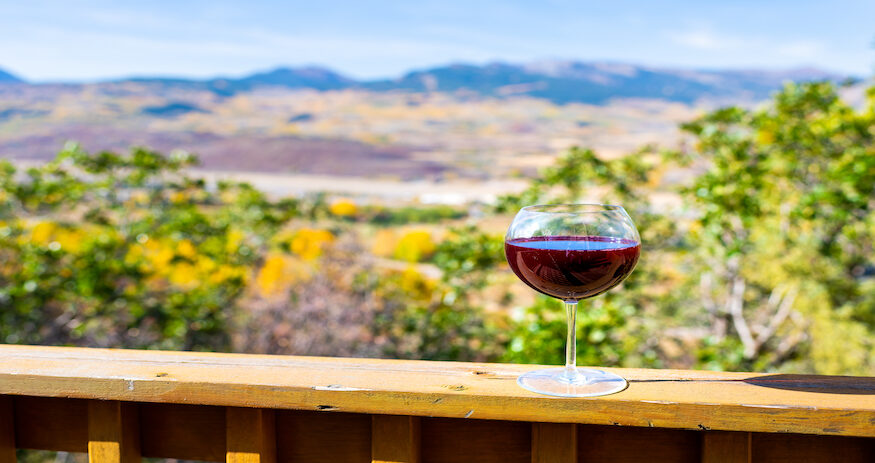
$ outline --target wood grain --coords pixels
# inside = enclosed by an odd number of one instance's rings
[[[626,377],[631,385],[625,391],[604,397],[575,399],[548,398],[521,389],[515,382],[519,374],[539,366],[388,360],[271,356],[22,346],[0,346],[0,394],[8,394],[134,401],[309,410],[327,410],[362,413],[612,425],[709,430],[794,433],[875,437],[875,378],[775,375],[668,370],[606,369]]]
[[[578,437],[577,425],[573,424],[549,423],[532,423],[532,463],[576,463],[578,459],[577,441]]]
[[[702,463],[751,463],[751,433],[743,432],[709,431],[703,434],[702,449]]]
[[[599,426],[585,425],[579,427],[578,446],[579,462],[584,463],[608,462],[613,463],[699,463],[701,458],[701,440],[699,432],[668,429],[634,428],[615,426]]]
[[[14,410],[12,397],[6,396],[0,396],[0,463],[16,463],[16,451],[14,433]]]
[[[88,449],[88,401],[80,400],[38,397],[14,397],[14,404],[15,435],[17,448],[86,453]]]
[[[275,415],[273,410],[229,407],[226,410],[226,463],[276,463],[276,440]]]
[[[423,418],[421,423],[422,445],[422,463],[458,463],[467,462],[490,463],[531,463],[531,427],[530,423],[468,419]]]
[[[226,454],[226,438],[225,409],[220,407],[168,404],[139,404],[141,431],[142,456],[147,457],[224,462]]]
[[[89,463],[137,463],[141,462],[139,421],[137,404],[114,401],[103,401],[93,400],[88,403],[88,453]]]
[[[351,414],[346,413],[299,411],[281,411],[277,413],[278,461],[293,463],[303,462],[312,463],[346,462],[353,463],[371,463],[371,417],[367,415]]]
[[[388,415],[372,415],[372,434],[371,457],[372,463],[419,463],[421,454],[421,425],[419,417]]]

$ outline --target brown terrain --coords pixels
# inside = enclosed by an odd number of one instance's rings
[[[575,103],[562,105],[530,97],[503,98],[462,96],[446,93],[426,94],[356,90],[315,91],[276,88],[258,89],[225,97],[197,89],[175,88],[152,84],[126,82],[82,85],[0,85],[0,156],[18,160],[40,161],[51,159],[66,141],[78,141],[86,150],[123,150],[135,144],[167,152],[180,148],[200,155],[204,170],[351,177],[382,180],[443,182],[461,180],[509,179],[533,173],[570,145],[594,146],[605,156],[619,155],[645,143],[669,143],[676,138],[676,124],[701,112],[697,107],[655,100],[625,100],[602,106]]]
[[[302,173],[379,178],[386,177],[405,180],[422,177],[435,177],[450,170],[450,166],[426,160],[416,160],[411,157],[412,149],[402,146],[376,146],[353,140],[337,140],[318,138],[305,138],[286,135],[274,136],[253,134],[227,135],[204,132],[159,132],[139,131],[109,126],[64,125],[49,133],[6,138],[0,142],[0,151],[7,157],[19,160],[38,161],[50,160],[66,141],[76,141],[89,151],[123,151],[132,146],[146,146],[162,152],[184,149],[197,152],[203,169],[260,172],[279,174]]]

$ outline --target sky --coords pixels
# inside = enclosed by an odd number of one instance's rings
[[[397,77],[408,71],[450,63],[527,62],[546,60],[615,61],[661,67],[712,69],[816,67],[862,77],[871,76],[875,70],[875,0],[669,1],[479,1],[475,0],[357,1],[202,1],[0,0],[0,68],[32,81],[90,81],[134,76],[231,77],[281,66],[320,65],[355,78]]]

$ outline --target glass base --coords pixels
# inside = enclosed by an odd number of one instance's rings
[[[624,390],[628,385],[625,379],[617,375],[600,370],[584,368],[576,368],[577,375],[572,378],[564,367],[558,367],[531,371],[519,376],[517,381],[520,386],[532,392],[561,397],[591,397],[612,394]]]

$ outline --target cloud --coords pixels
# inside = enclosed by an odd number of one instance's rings
[[[731,57],[735,59],[745,55],[752,65],[774,65],[783,66],[804,63],[825,62],[830,47],[823,41],[790,37],[786,37],[781,40],[760,35],[738,36],[724,34],[702,25],[695,25],[686,30],[674,31],[665,34],[675,44],[688,49],[705,52],[710,52],[724,58]]]
[[[800,59],[806,59],[810,60],[820,57],[827,48],[823,43],[811,40],[799,40],[778,45],[775,50],[778,53],[790,57]]]
[[[690,48],[706,51],[719,51],[736,50],[746,45],[747,41],[742,38],[719,34],[707,28],[696,28],[685,31],[669,33],[669,38],[676,44]]]

